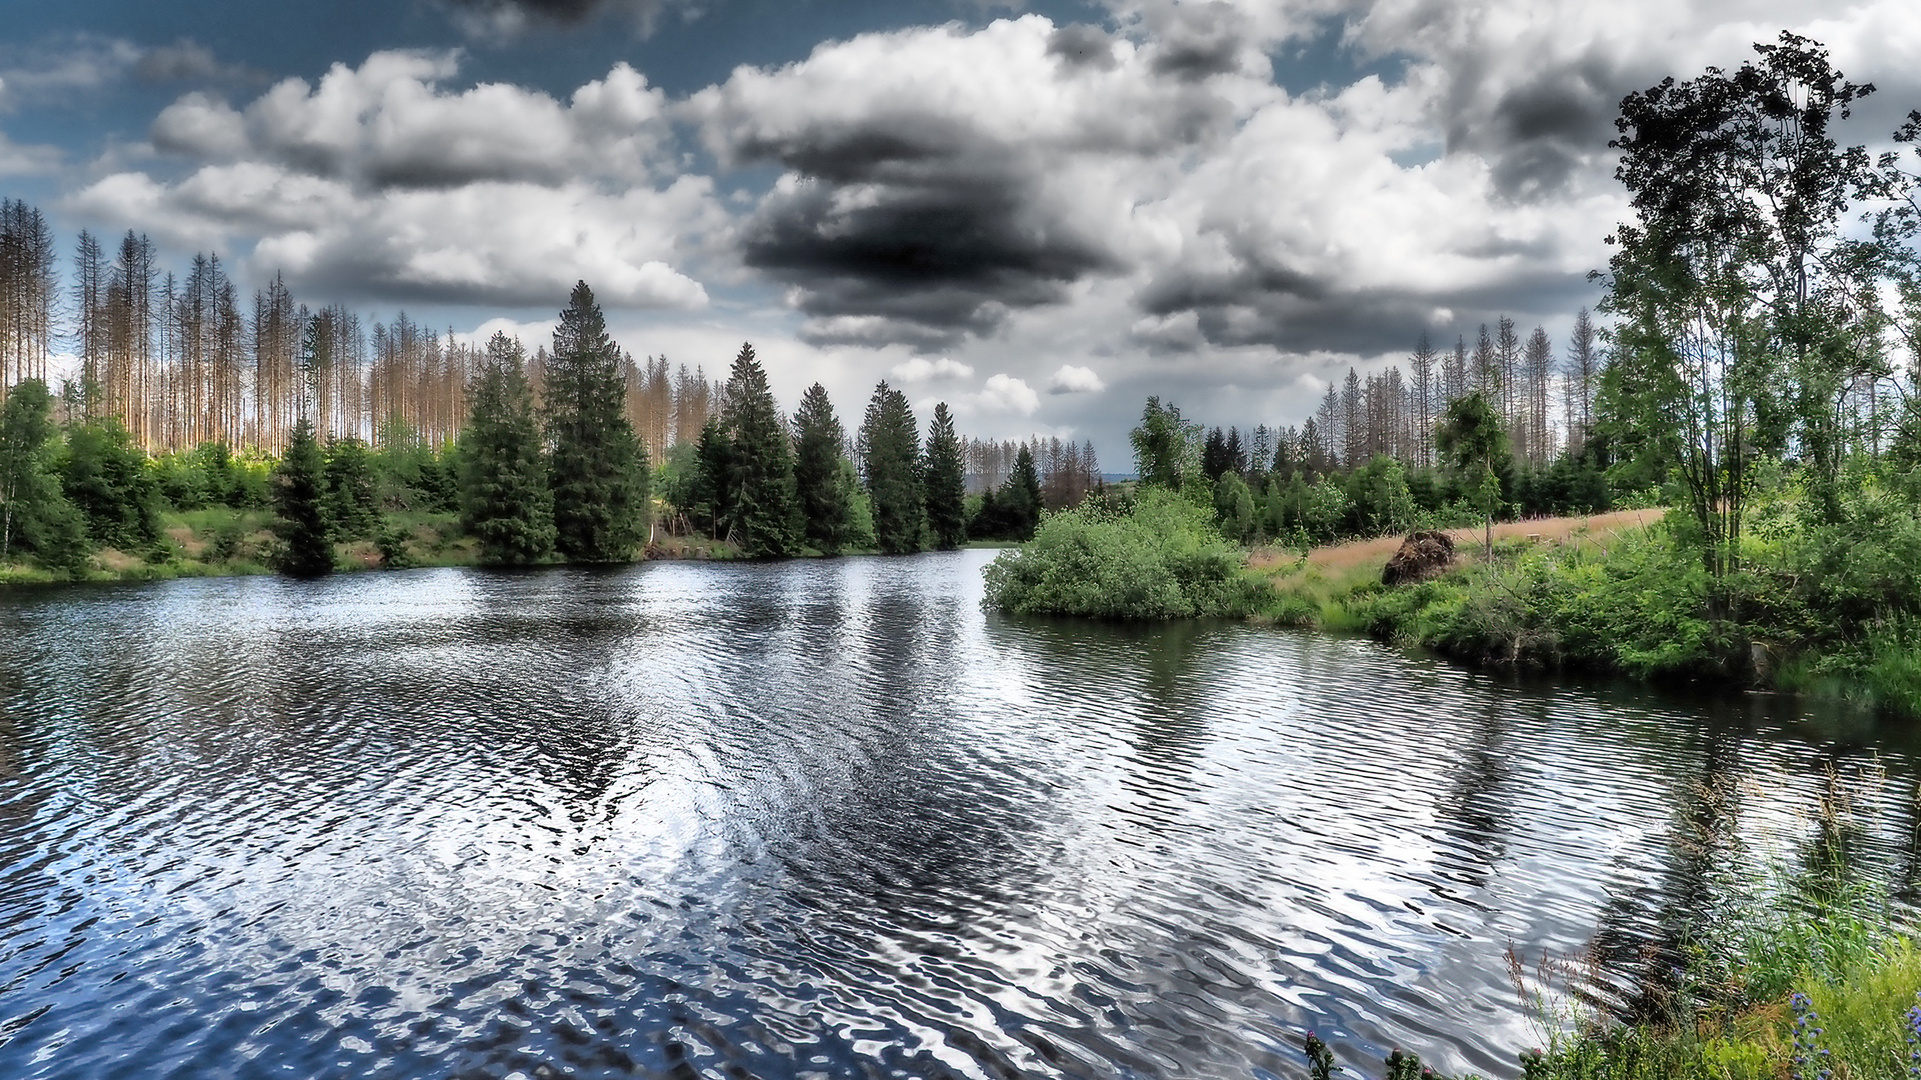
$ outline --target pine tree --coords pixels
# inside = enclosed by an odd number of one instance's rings
[[[330,573],[333,568],[333,547],[323,507],[324,487],[324,460],[311,423],[303,417],[296,426],[286,453],[275,471],[277,527],[285,546],[278,568],[285,574],[296,577],[314,577]]]
[[[576,562],[615,562],[628,560],[647,535],[648,462],[625,414],[625,384],[620,368],[620,351],[607,334],[604,317],[585,281],[578,282],[553,334],[553,355],[546,373],[545,397],[549,438],[554,451],[550,462],[557,550],[564,559]]]
[[[947,551],[956,548],[966,539],[965,472],[960,443],[947,406],[944,402],[936,405],[926,442],[925,508],[931,538],[936,548]]]
[[[883,381],[876,387],[857,439],[872,509],[877,546],[885,554],[901,554],[921,550],[924,509],[921,487],[920,445],[916,421],[904,394]]]
[[[497,331],[488,343],[481,371],[469,390],[471,414],[460,441],[460,490],[463,525],[481,544],[481,560],[488,564],[523,565],[538,562],[553,553],[556,537],[552,501],[534,412],[532,390],[524,371],[524,353],[521,343]]]
[[[789,433],[751,345],[744,343],[734,362],[728,384],[725,421],[736,451],[729,480],[734,499],[738,541],[744,554],[754,558],[784,557],[795,553],[798,509],[793,468],[793,448]]]
[[[844,488],[842,466],[845,434],[823,386],[816,382],[803,395],[795,415],[796,445],[794,472],[801,514],[803,542],[828,555],[836,555],[848,544],[851,530],[849,492]]]

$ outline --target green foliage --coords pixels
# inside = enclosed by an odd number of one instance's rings
[[[857,440],[871,506],[877,547],[886,555],[920,551],[925,518],[921,479],[920,442],[916,421],[904,394],[881,381],[871,399]]]
[[[800,508],[795,490],[793,442],[751,345],[744,343],[734,362],[727,387],[724,423],[730,434],[734,451],[727,476],[738,543],[749,558],[785,557],[797,551]]]
[[[489,341],[483,367],[469,390],[472,414],[461,438],[460,481],[463,527],[479,541],[481,563],[526,566],[551,556],[556,542],[552,500],[530,386],[525,374],[521,343],[498,332]],[[383,562],[395,566],[397,552],[382,545]]]
[[[1257,533],[1259,524],[1251,491],[1238,473],[1226,470],[1213,488],[1215,519],[1221,534],[1232,542],[1245,545],[1253,542]]]
[[[1377,455],[1364,466],[1348,475],[1346,491],[1351,506],[1349,526],[1355,535],[1368,536],[1404,533],[1416,526],[1417,511],[1404,469],[1398,461],[1385,455]]]
[[[55,461],[57,447],[51,413],[52,399],[43,382],[29,378],[12,387],[0,409],[0,560],[5,560],[20,546],[34,553],[38,562],[52,570],[73,574],[84,564],[86,546],[84,520],[62,493]]]
[[[625,415],[625,387],[619,366],[619,351],[606,332],[604,316],[584,280],[576,285],[553,334],[553,358],[547,370],[546,399],[548,436],[551,443],[550,486],[553,493],[557,551],[564,559],[576,562],[618,562],[630,559],[647,534],[648,487],[651,479],[645,449],[639,444]]]
[[[60,465],[61,487],[68,501],[84,516],[86,531],[94,542],[128,551],[148,550],[160,541],[160,493],[154,476],[147,466],[147,458],[116,417],[100,422],[70,424]]]
[[[728,480],[734,469],[735,450],[733,441],[718,417],[708,417],[694,445],[691,480],[687,488],[687,509],[697,522],[703,523],[710,536],[719,539],[729,536],[733,527],[734,511],[733,490]]]
[[[1144,408],[1141,424],[1129,433],[1141,486],[1156,486],[1178,490],[1186,479],[1199,471],[1199,425],[1184,420],[1178,407],[1171,404],[1163,406],[1158,395],[1149,398]]]
[[[844,455],[845,432],[822,385],[816,382],[803,394],[794,418],[796,431],[794,474],[802,521],[802,542],[827,555],[836,555],[853,543],[852,495],[858,484],[849,485],[845,480],[853,472]]]
[[[323,511],[334,538],[344,540],[366,539],[373,535],[380,525],[375,476],[366,444],[355,436],[330,438],[326,449],[324,472]]]
[[[1437,431],[1437,445],[1446,459],[1467,478],[1474,497],[1483,510],[1486,524],[1486,548],[1491,551],[1492,522],[1499,509],[1500,491],[1498,477],[1508,466],[1508,440],[1497,412],[1482,392],[1477,390],[1447,405]]]
[[[965,468],[960,441],[945,402],[936,405],[926,440],[925,463],[925,506],[929,537],[935,547],[942,550],[956,549],[966,539],[968,530],[965,503]],[[1038,500],[1038,477],[1034,489]]]
[[[324,459],[310,423],[303,417],[296,426],[287,451],[275,473],[276,492],[277,530],[284,544],[278,567],[285,574],[296,577],[313,577],[330,573],[334,567],[333,549],[324,508]]]
[[[1046,517],[1031,542],[1002,554],[986,569],[986,605],[1002,612],[1088,616],[1113,619],[1155,619],[1243,615],[1256,609],[1267,590],[1243,573],[1241,553],[1221,540],[1209,511],[1165,490],[1150,489],[1126,512],[1118,512],[1090,499],[1073,509]]]

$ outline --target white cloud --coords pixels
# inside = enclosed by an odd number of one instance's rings
[[[1101,392],[1106,385],[1094,370],[1086,366],[1062,365],[1051,377],[1048,384],[1048,393],[1053,395]]]
[[[664,95],[629,65],[618,62],[604,78],[581,85],[566,104],[542,92],[501,83],[484,83],[458,92],[440,86],[457,75],[460,61],[456,52],[384,51],[371,54],[357,69],[336,63],[315,86],[299,78],[284,79],[240,111],[204,92],[186,95],[161,112],[149,133],[157,149],[207,159],[257,158],[316,175],[346,180],[363,189],[449,187],[476,181],[523,181],[556,185],[585,177],[632,181],[646,179],[667,137]]]
[[[898,382],[910,384],[939,381],[962,380],[972,378],[975,370],[972,366],[945,358],[930,361],[921,357],[915,357],[890,369],[890,373]]]
[[[0,132],[0,176],[44,175],[55,172],[63,161],[63,155],[57,147],[44,145],[15,143],[6,136],[4,132]]]
[[[1022,416],[1032,416],[1040,407],[1040,396],[1023,380],[1004,373],[997,373],[987,379],[981,391],[974,399],[974,403],[983,411],[1011,414]]]
[[[681,267],[699,259],[728,222],[707,177],[653,169],[667,137],[663,94],[624,62],[577,89],[565,104],[543,92],[492,82],[461,90],[442,86],[458,73],[458,53],[376,52],[356,69],[337,63],[317,83],[285,79],[241,109],[205,92],[184,95],[161,112],[150,129],[155,147],[202,162],[181,180],[161,180],[142,170],[111,173],[69,197],[69,206],[100,219],[144,229],[180,246],[240,249],[249,268],[263,275],[284,271],[290,285],[334,296],[460,303],[558,306],[575,280],[590,281],[605,305],[696,310],[709,302],[705,287]]]

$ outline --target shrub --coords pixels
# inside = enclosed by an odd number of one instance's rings
[[[1008,613],[1072,615],[1114,619],[1154,619],[1247,615],[1265,598],[1266,588],[1243,573],[1243,554],[1223,540],[1212,524],[1210,511],[1172,493],[1150,489],[1124,514],[1090,501],[1070,510],[1045,517],[1032,541],[997,558],[986,570],[986,606]]]

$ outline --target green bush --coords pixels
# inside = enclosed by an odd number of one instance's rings
[[[986,606],[1008,613],[1070,615],[1115,619],[1154,619],[1243,615],[1257,609],[1268,590],[1243,572],[1243,553],[1226,543],[1215,529],[1210,511],[1165,490],[1149,490],[1125,513],[1089,501],[1069,511],[1045,517],[1032,541],[997,558],[986,570]]]

